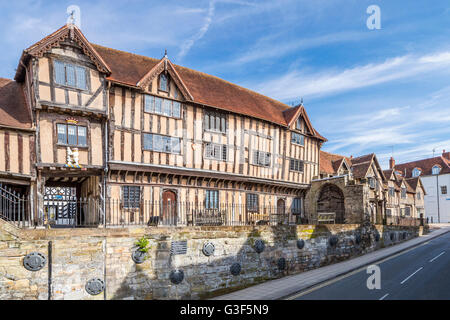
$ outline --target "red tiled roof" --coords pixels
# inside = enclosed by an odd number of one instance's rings
[[[419,160],[401,164],[395,164],[395,170],[402,172],[403,176],[407,178],[412,177],[412,171],[416,168],[420,168],[422,171],[421,175],[431,175],[433,166],[437,165],[441,167],[441,173],[450,173],[450,164],[447,159],[442,156],[437,157]]]
[[[285,126],[286,127],[299,110],[295,107],[293,108],[283,103],[234,84],[214,76],[177,65],[173,65],[194,99],[194,102],[208,106],[236,113],[243,114]],[[95,49],[103,58],[111,69],[111,74],[107,79],[114,82],[131,86],[137,86],[138,83],[160,60],[105,47],[95,44],[91,44]],[[313,128],[313,135],[319,139],[326,141],[326,139],[322,136]]]
[[[21,84],[9,79],[0,78],[0,125],[22,129],[28,129],[32,127],[30,111],[26,102],[24,92]]]
[[[320,153],[320,172],[323,173],[332,174],[336,174],[336,173],[340,166],[343,160],[346,159],[348,164],[351,165],[350,159],[344,156],[327,152],[321,150]]]

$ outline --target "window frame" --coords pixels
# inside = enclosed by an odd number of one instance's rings
[[[82,92],[91,92],[91,88],[90,75],[89,68],[78,63],[70,61],[66,61],[56,58],[52,60],[53,76],[53,81],[55,86],[58,87],[68,88],[78,90]],[[64,67],[64,84],[57,82],[57,70],[56,63],[62,63]],[[75,85],[68,84],[68,78],[67,67],[68,65],[74,68]],[[83,88],[78,86],[78,76],[77,69],[83,69],[84,73],[85,87]]]
[[[258,212],[259,210],[259,194],[255,193],[246,193],[246,204],[245,204],[247,213],[248,212]],[[251,198],[254,197],[253,199]],[[253,203],[254,202],[256,203]]]
[[[89,126],[86,124],[75,124],[63,122],[57,122],[55,123],[56,137],[56,145],[59,146],[71,147],[80,148],[89,148]],[[70,144],[69,141],[68,126],[72,126],[76,127],[76,132],[77,144]],[[85,129],[85,134],[86,144],[82,145],[79,144],[79,129],[80,127]],[[61,143],[60,140],[59,126],[64,126],[65,128],[65,137],[66,143]]]
[[[304,173],[304,166],[305,164],[303,160],[293,158],[289,158],[289,171],[295,172]],[[298,165],[298,169],[296,169],[297,166],[295,164],[298,160],[299,165]],[[294,169],[292,169],[292,162],[294,161]],[[300,163],[302,164],[301,167],[301,171],[300,168]]]
[[[229,150],[228,145],[224,144],[220,144],[211,142],[206,142],[203,144],[204,150],[204,152],[203,152],[205,159],[219,161],[227,162],[229,157]],[[220,148],[219,152],[220,156],[220,158],[214,157],[214,155],[208,154],[208,148],[210,145],[215,155],[216,151],[214,148]]]
[[[203,130],[209,132],[226,134],[228,131],[228,114],[224,112],[217,111],[213,111],[204,109],[203,120]],[[213,124],[214,128],[211,128],[211,124]],[[211,120],[211,117],[213,117],[214,121]],[[218,125],[219,129],[216,128]]]
[[[257,150],[253,150],[252,155],[253,159],[252,164],[255,165],[270,168],[271,166],[271,160],[272,154],[269,152]],[[263,158],[263,161],[261,162],[258,161],[262,158]],[[266,161],[264,161],[268,159],[268,164],[266,164]]]
[[[407,189],[406,187],[402,187],[401,190],[401,197],[402,199],[406,199],[407,197]]]
[[[220,206],[220,195],[219,190],[210,189],[206,189],[208,190],[205,190],[205,194],[204,205],[206,210],[218,210]],[[214,195],[211,199],[211,194],[215,194]],[[212,198],[212,202],[211,200]]]
[[[181,101],[164,97],[148,94],[143,94],[144,104],[144,113],[158,115],[171,118],[178,119],[182,119],[182,114],[183,104]],[[166,101],[170,101],[171,104],[170,109],[171,110],[170,115],[164,114],[165,104]],[[160,112],[156,110],[157,103],[156,105],[157,98],[161,100]],[[174,115],[175,105],[178,102],[179,109],[178,115]],[[149,98],[152,100],[147,100]]]
[[[420,175],[422,172],[420,169],[416,168],[414,168],[412,172],[412,177],[416,177],[420,176]]]
[[[164,73],[160,73],[158,77],[158,91],[160,91],[164,92],[169,93],[170,89],[170,78],[167,73],[162,72]],[[161,76],[164,76],[166,80],[166,89],[168,90],[161,89]]]
[[[441,195],[446,195],[448,193],[447,186],[448,185],[441,185],[440,187],[441,191]]]
[[[142,135],[142,150],[144,151],[148,151],[164,153],[172,154],[181,155],[181,150],[182,138],[165,135],[158,134],[149,132],[143,132]],[[154,136],[157,136],[163,138],[169,138],[170,140],[171,151],[163,150],[155,150],[154,146],[155,144]],[[147,148],[146,145],[146,136],[148,136],[149,135],[153,136],[152,137],[152,142],[151,144],[152,148]],[[179,150],[175,152],[172,148],[174,144],[174,139],[178,139],[178,146]]]
[[[291,139],[290,139],[292,144],[304,147],[305,145],[305,136],[302,134],[298,132],[291,131]],[[295,140],[294,142],[294,136],[299,136],[300,138],[300,143],[299,143]]]
[[[140,208],[141,200],[141,188],[140,186],[132,185],[122,185],[121,188],[122,201],[121,202],[123,208],[128,209],[136,209]],[[130,198],[130,192],[131,190],[135,190],[137,189],[138,190],[137,195],[138,200],[131,201]],[[136,193],[134,193],[132,197],[136,197]],[[128,192],[125,192],[126,187],[128,190]],[[128,199],[129,200],[124,199],[127,197]],[[132,205],[129,204],[131,203]]]
[[[442,168],[440,166],[436,165],[435,164],[432,168],[432,175],[439,175],[441,171]]]
[[[298,215],[303,216],[304,210],[304,199],[301,197],[297,197],[292,199],[291,208],[291,213],[294,215]],[[295,200],[299,201],[298,200],[300,201],[300,205],[299,208],[295,208],[297,207],[293,204],[297,201]],[[299,209],[299,211],[296,210]]]

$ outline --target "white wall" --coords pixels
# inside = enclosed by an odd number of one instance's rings
[[[431,218],[433,218],[433,222],[438,222],[438,207],[437,196],[439,199],[439,203],[440,223],[450,223],[450,174],[441,174],[443,175],[421,176],[421,179],[427,194],[424,199],[425,201],[425,216],[429,218],[429,222],[431,222]],[[446,185],[447,187],[447,194],[442,195],[440,187]],[[437,183],[437,177],[438,179],[438,186]],[[437,194],[438,191],[439,197]]]

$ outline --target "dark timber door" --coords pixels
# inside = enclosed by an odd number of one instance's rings
[[[278,199],[277,204],[277,215],[284,215],[285,213],[285,201],[282,199]]]
[[[164,191],[162,195],[162,203],[163,207],[162,210],[163,224],[168,225],[176,225],[177,219],[177,211],[176,194],[172,191]]]

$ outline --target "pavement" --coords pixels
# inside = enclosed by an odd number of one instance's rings
[[[450,251],[449,245],[450,241],[450,226],[444,225],[431,229],[430,233],[407,241],[338,263],[274,280],[269,281],[224,295],[216,297],[212,300],[257,300],[296,299],[351,299],[379,299],[388,294],[385,298],[401,298],[407,299],[408,290],[404,289],[412,285],[413,281],[409,280],[420,274],[420,276],[433,272],[442,273],[432,282],[439,285],[440,279],[447,276],[447,284],[446,288],[449,288],[448,283],[450,269],[449,265]],[[370,275],[362,268],[377,263],[381,263],[381,279],[382,289],[368,290],[366,284],[367,279]],[[398,291],[394,285],[405,275],[405,279],[415,271],[417,272],[399,286],[403,291]],[[427,262],[444,251],[446,252],[431,262]],[[421,282],[414,282],[416,287],[420,283],[424,286],[425,277]],[[430,241],[442,235],[442,241]],[[404,260],[396,261],[396,254]],[[436,263],[440,258],[445,264]],[[327,287],[330,291],[322,295],[324,291]],[[391,257],[391,261],[381,262]],[[426,286],[433,290],[433,285]],[[443,289],[439,289],[436,294],[440,293]],[[345,289],[346,295],[342,295]],[[359,287],[355,288],[356,282]],[[380,290],[384,292],[381,296]],[[407,286],[402,286],[407,282]]]

